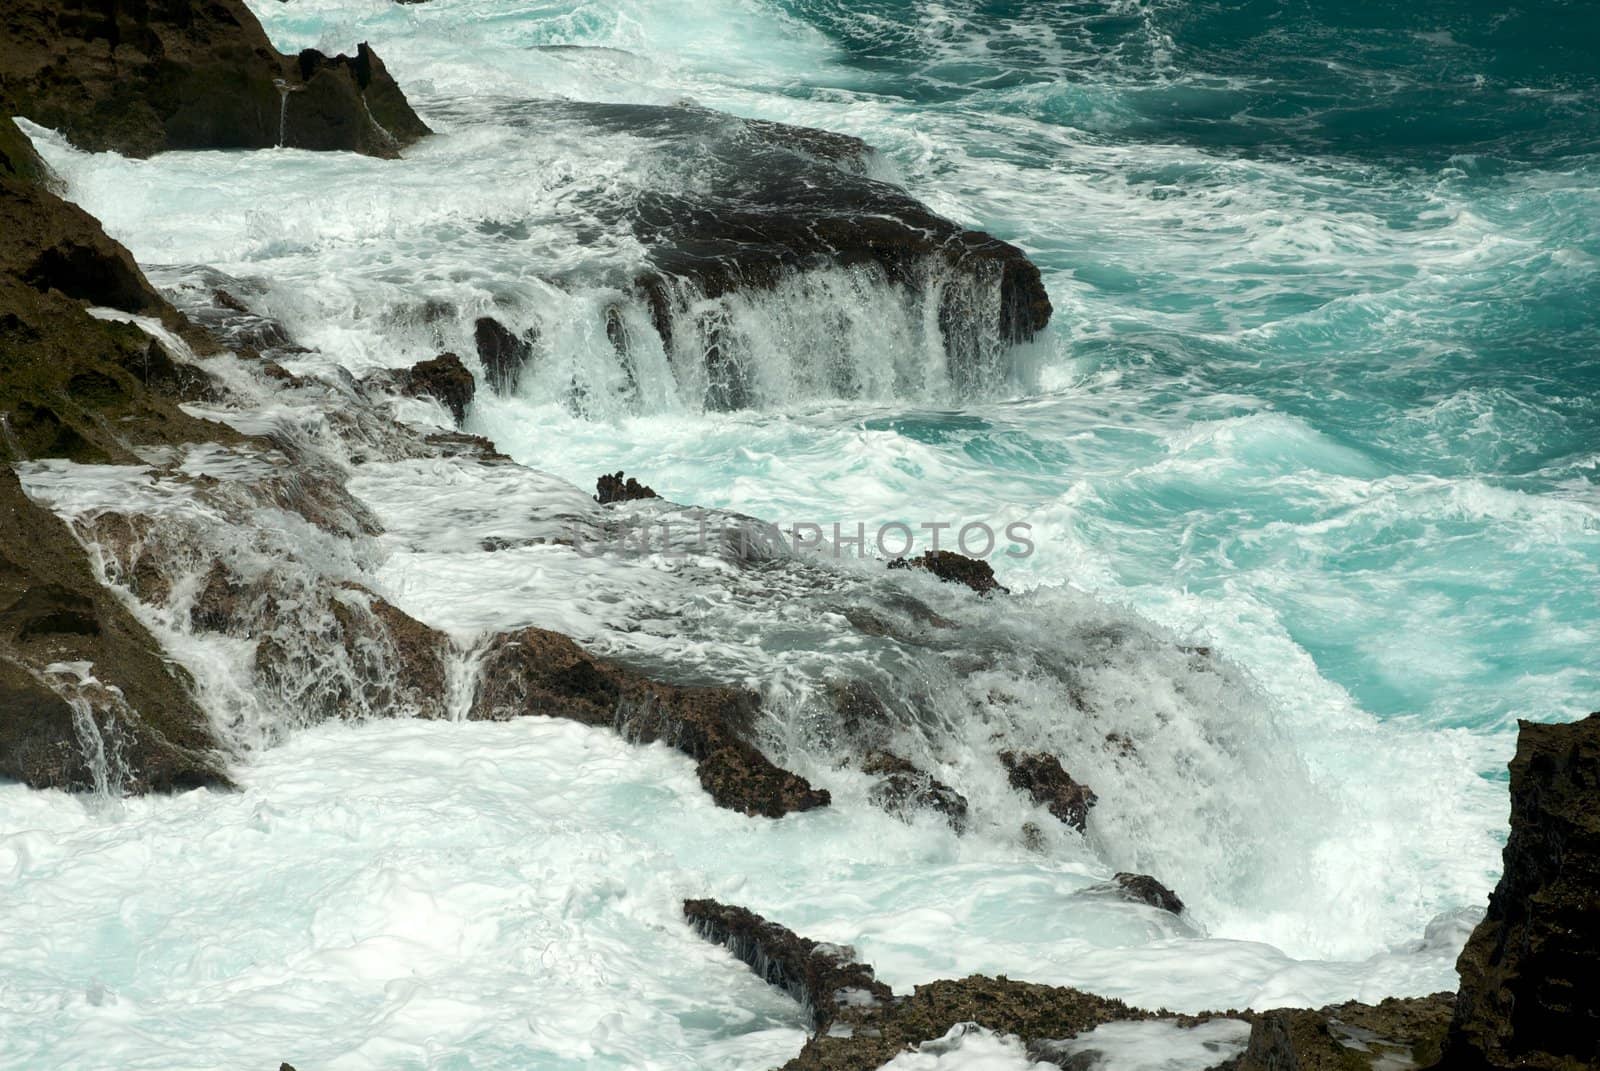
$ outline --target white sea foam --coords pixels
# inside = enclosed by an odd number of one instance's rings
[[[280,47],[343,49],[370,38],[441,135],[390,161],[292,151],[168,154],[146,162],[81,154],[34,129],[73,193],[167,283],[204,263],[252,282],[251,303],[312,349],[283,363],[339,382],[455,350],[476,370],[471,324],[483,314],[537,335],[538,359],[512,397],[481,389],[466,424],[533,468],[345,449],[332,422],[338,391],[264,395],[224,357],[207,362],[248,404],[195,410],[321,452],[385,531],[355,544],[302,533],[314,572],[353,577],[470,650],[487,632],[538,624],[652,670],[761,688],[768,750],[835,794],[834,809],[770,824],[713,810],[682,757],[563,724],[327,726],[299,736],[239,678],[239,642],[194,639],[177,619],[149,623],[218,703],[244,752],[242,795],[132,801],[116,826],[60,796],[0,787],[0,874],[8,873],[0,1063],[169,1068],[303,1060],[307,1066],[760,1066],[782,1062],[801,1042],[799,1010],[678,924],[677,897],[708,894],[747,904],[812,937],[854,944],[895,987],[983,970],[1183,1009],[1320,1003],[1453,988],[1453,958],[1497,869],[1512,718],[1579,715],[1592,695],[1600,529],[1590,443],[1539,458],[1521,487],[1495,475],[1564,430],[1548,398],[1465,382],[1455,313],[1593,279],[1568,222],[1593,208],[1581,176],[1486,188],[1443,175],[1403,182],[1348,163],[1254,159],[1110,136],[1138,120],[1116,79],[1000,89],[1007,110],[906,104],[814,30],[755,1],[547,3],[514,15],[490,0],[415,6],[353,0],[254,3]],[[645,255],[635,238],[591,219],[596,202],[701,182],[694,154],[552,111],[518,114],[508,97],[703,104],[860,134],[885,151],[873,166],[957,221],[993,228],[1040,259],[1057,311],[1053,329],[973,398],[952,389],[927,309],[858,272],[814,271],[768,297],[723,301],[724,345],[750,373],[755,411],[707,414],[697,355],[667,353],[626,285]],[[672,500],[636,508],[687,522],[697,506],[791,523],[1031,522],[1037,553],[998,565],[1013,599],[985,601],[875,564],[580,555],[559,542],[615,516],[588,496],[595,476],[624,467]],[[819,726],[828,678],[864,678],[896,703],[895,743],[971,798],[975,833],[882,816]],[[192,488],[170,474],[50,462],[24,467],[28,491],[71,518],[115,507],[195,524]],[[992,734],[1058,750],[1102,798],[1081,839],[1007,787]],[[1109,1068],[1201,1067],[1211,1036],[1146,1025],[1097,1031]],[[960,626],[960,641],[930,650],[860,633],[844,613],[909,593]],[[938,4],[910,30],[953,80],[990,47],[963,4]],[[1120,868],[1152,871],[1191,905],[1182,920],[1097,889]],[[1018,1048],[981,1032],[904,1066],[1015,1066]],[[260,475],[247,453],[202,450],[178,459],[183,474]],[[1149,34],[1125,60],[1170,74],[1169,42],[1139,4]],[[442,407],[407,399],[393,411],[420,424],[445,421]],[[1037,44],[1056,63],[1084,46],[1066,30]],[[1050,831],[1041,856],[1019,834],[1029,819]],[[1109,732],[1140,739],[1136,758],[1105,748]],[[605,329],[617,312],[625,355]]]

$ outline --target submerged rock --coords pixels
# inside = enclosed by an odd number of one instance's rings
[[[965,796],[918,768],[911,762],[890,752],[876,751],[867,755],[862,764],[863,773],[881,776],[881,780],[870,790],[870,797],[874,804],[891,813],[907,819],[917,810],[931,810],[943,815],[957,834],[966,830],[969,804]]]
[[[62,132],[80,148],[143,157],[174,149],[251,149],[277,146],[345,150],[390,157],[429,132],[369,46],[360,45],[355,56],[327,57],[313,50],[294,58],[278,53],[243,0],[154,0],[133,4],[62,5],[49,0],[8,0],[0,22],[0,115],[21,115]]]
[[[979,594],[985,594],[991,591],[1009,593],[1008,589],[1000,585],[995,578],[993,568],[987,562],[954,552],[943,550],[937,551],[931,550],[916,559],[897,558],[890,561],[887,566],[892,569],[920,569],[931,573],[946,582],[963,584]]]
[[[830,804],[829,793],[774,765],[750,740],[760,699],[752,693],[730,687],[684,687],[652,680],[632,670],[591,656],[565,635],[534,628],[494,638],[482,656],[470,718],[500,720],[529,715],[567,718],[589,725],[612,728],[634,743],[664,742],[696,761],[701,783],[717,805],[749,815],[773,818]]]
[[[1050,754],[1007,751],[999,754],[999,759],[1008,772],[1010,784],[1015,788],[1026,793],[1038,804],[1045,807],[1058,819],[1081,833],[1086,831],[1087,816],[1097,797],[1090,788],[1077,782],[1066,772],[1057,758]]]
[[[1174,893],[1154,877],[1123,872],[1115,875],[1113,880],[1124,896],[1129,899],[1147,904],[1176,915],[1181,915],[1185,908],[1183,901]]]
[[[598,478],[595,500],[602,505],[615,503],[658,498],[658,494],[651,488],[630,477],[624,480],[624,473],[620,471],[614,474],[604,474]]]
[[[1480,1069],[1522,1068],[1569,1071],[1600,1066],[1600,915],[1600,712],[1564,726],[1521,721],[1517,752],[1511,764],[1511,832],[1504,850],[1504,874],[1489,900],[1487,915],[1471,936],[1457,964],[1461,982],[1443,1068]]]

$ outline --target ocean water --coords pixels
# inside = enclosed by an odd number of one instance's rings
[[[772,823],[714,810],[681,757],[571,725],[370,724],[257,735],[238,771],[242,794],[97,804],[1,786],[0,1063],[17,1066],[211,1068],[287,1059],[303,1068],[758,1067],[779,1064],[803,1041],[800,1011],[677,923],[677,899],[706,894],[745,904],[816,938],[851,943],[895,986],[985,970],[1181,1009],[1326,1003],[1454,988],[1453,960],[1497,875],[1516,719],[1569,720],[1600,706],[1600,401],[1600,78],[1583,46],[1600,28],[1588,5],[1096,3],[726,0],[591,2],[264,0],[252,4],[279,48],[340,50],[369,39],[438,134],[394,161],[292,151],[168,154],[145,162],[77,152],[45,130],[35,137],[76,198],[171,287],[205,265],[248,282],[249,300],[310,348],[292,370],[353,376],[471,347],[471,322],[486,313],[538,334],[538,356],[513,397],[482,391],[466,422],[537,475],[402,462],[358,466],[350,488],[386,524],[371,569],[384,595],[467,644],[485,630],[541,623],[614,655],[766,688],[776,756],[836,794],[836,808]],[[709,196],[729,184],[728,137],[700,108],[855,133],[879,150],[868,168],[953,219],[1020,244],[1042,269],[1056,312],[1050,329],[978,382],[957,381],[920,304],[859,273],[824,269],[722,306],[724,346],[750,373],[752,407],[717,411],[703,376],[661,349],[626,284],[648,253],[617,218],[648,195]],[[584,559],[540,546],[486,553],[485,535],[551,533],[600,473],[622,468],[676,502],[794,524],[1030,524],[1031,556],[995,559],[1011,598],[984,600],[848,559],[751,579],[700,561]],[[923,711],[903,742],[974,801],[973,833],[883,816],[810,722],[820,683],[844,671]],[[1016,833],[1035,812],[1007,789],[988,742],[996,733],[1056,748],[1101,797],[1085,839],[1063,831],[1037,854]],[[855,635],[841,608],[901,584],[963,627],[944,649],[909,654]],[[1202,1067],[1240,1042],[1151,1027],[1094,1038],[1110,1069]],[[29,490],[66,514],[110,507],[140,490],[125,476],[45,465],[24,474]],[[975,1032],[892,1066],[1022,1067],[1008,1041]],[[1182,921],[1095,891],[1123,868],[1156,873],[1191,905]],[[593,104],[666,106],[689,121],[644,126]],[[1135,762],[1100,743],[1113,731],[1141,742]]]

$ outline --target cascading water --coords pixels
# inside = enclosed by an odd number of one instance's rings
[[[574,2],[514,13],[492,0],[416,7],[308,0],[255,6],[280,48],[341,46],[367,35],[440,134],[393,161],[301,153],[86,156],[37,134],[74,193],[179,298],[224,286],[306,349],[273,352],[286,371],[330,382],[209,411],[281,450],[155,458],[151,477],[52,462],[23,467],[28,491],[65,515],[195,683],[239,754],[240,796],[128,803],[145,840],[101,856],[102,830],[59,800],[11,795],[0,865],[17,879],[5,915],[39,936],[14,959],[33,981],[0,1000],[0,1023],[22,1064],[157,1066],[157,1056],[85,992],[120,994],[174,1062],[260,1062],[258,1036],[295,1036],[308,1066],[770,1066],[799,1047],[799,1012],[685,932],[674,907],[683,895],[727,895],[819,939],[852,943],[896,987],[973,971],[1005,973],[1183,1009],[1367,999],[1453,987],[1453,958],[1495,874],[1511,720],[1594,708],[1592,587],[1600,576],[1592,113],[1558,99],[1593,73],[1487,56],[1465,15],[1285,13],[1281,33],[1339,51],[1326,70],[1289,62],[1218,6]],[[533,624],[658,674],[759,687],[767,752],[834,794],[834,807],[768,824],[713,809],[681,756],[563,723],[308,725],[331,709],[463,718],[484,636]],[[909,267],[793,260],[734,285],[681,260],[698,211],[728,214],[824,177],[870,198],[897,181],[944,215],[1024,245],[1043,270],[1056,318],[1034,342],[1009,344],[1001,279],[930,256]],[[696,507],[792,525],[1029,523],[1036,552],[996,563],[1013,596],[984,598],[851,556],[579,555],[561,544],[607,520],[585,489],[621,467],[667,496],[638,514],[692,528]],[[455,351],[479,383],[466,424],[530,469],[411,452],[376,429],[351,383]],[[377,618],[383,599],[450,637],[447,702],[407,708]],[[906,756],[970,802],[965,836],[935,814],[882,814],[858,755],[871,746]],[[1001,748],[1049,750],[1099,796],[1083,837],[1010,788]],[[855,133],[882,151],[787,146],[710,109]],[[318,472],[337,531],[315,529],[276,504],[285,465]],[[1116,870],[1156,873],[1191,905],[1181,919],[1106,895]],[[1388,48],[1482,79],[1387,77]],[[516,371],[496,390],[478,324],[498,323]],[[175,585],[163,601],[139,594],[137,565],[155,547]],[[215,907],[176,911],[155,895],[171,879],[215,893]],[[1205,1066],[1192,1037],[1129,1036],[1187,1067]],[[431,401],[390,399],[387,413],[418,425],[449,422]],[[204,484],[221,473],[256,491],[230,501]],[[236,600],[224,628],[195,625],[234,588]],[[157,518],[143,542],[126,538],[119,513]],[[1418,112],[1456,139],[1418,145]],[[839,695],[870,696],[868,722],[848,718]]]

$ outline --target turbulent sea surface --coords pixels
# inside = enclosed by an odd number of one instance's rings
[[[495,487],[429,486],[427,472],[367,472],[352,487],[386,523],[381,574],[403,609],[456,635],[535,622],[597,647],[799,695],[837,664],[861,667],[949,716],[922,728],[926,752],[974,803],[976,829],[960,839],[932,816],[907,825],[868,806],[864,783],[794,724],[772,730],[784,763],[834,791],[837,807],[772,822],[714,809],[683,757],[566,723],[325,725],[261,750],[236,772],[244,792],[100,804],[0,787],[0,1065],[22,1067],[395,1069],[756,1068],[781,1064],[804,1040],[801,1010],[679,923],[682,896],[739,901],[812,937],[852,944],[896,988],[981,970],[1179,1009],[1312,1004],[1454,989],[1454,958],[1497,876],[1516,719],[1570,720],[1600,705],[1600,77],[1592,58],[1600,14],[1591,4],[1084,2],[945,0],[433,0],[251,0],[278,48],[341,51],[370,39],[437,135],[393,161],[295,151],[88,156],[37,132],[72,194],[166,286],[208,266],[240,279],[309,351],[292,371],[363,374],[471,347],[472,320],[488,313],[539,336],[537,360],[512,398],[481,391],[467,424],[523,463],[581,486],[623,468],[672,500],[788,523],[1031,523],[1034,554],[995,562],[1009,600],[918,588],[985,657],[902,664],[781,591],[653,587],[673,563],[593,560],[574,570],[541,553],[477,553],[460,505],[496,501]],[[632,340],[650,338],[649,313],[625,288],[647,253],[616,216],[644,196],[696,198],[729,182],[717,131],[642,124],[595,103],[695,107],[852,133],[880,150],[870,167],[946,216],[1021,245],[1041,268],[1057,313],[1049,329],[977,383],[955,384],[921,310],[858,274],[830,269],[726,309],[725,348],[752,384],[750,409],[709,409],[706,384],[640,340],[623,369],[607,316]],[[1054,746],[1101,796],[1086,838],[1063,832],[1035,853],[1016,832],[1031,815],[984,747],[995,727]],[[1108,1034],[1109,1070],[1204,1067],[1219,1052],[1149,1027]],[[1093,891],[1119,869],[1155,873],[1190,903],[1183,921]],[[1100,727],[1154,741],[1136,764],[1087,747],[1063,712],[1086,695]],[[903,1067],[1023,1067],[1004,1040],[978,1037],[951,1054],[905,1057]],[[1063,677],[1054,657],[1104,641],[1106,658]],[[979,694],[996,709],[986,725],[954,713]],[[1218,666],[1201,673],[1179,646],[1212,649]],[[105,491],[58,485],[58,509]]]

